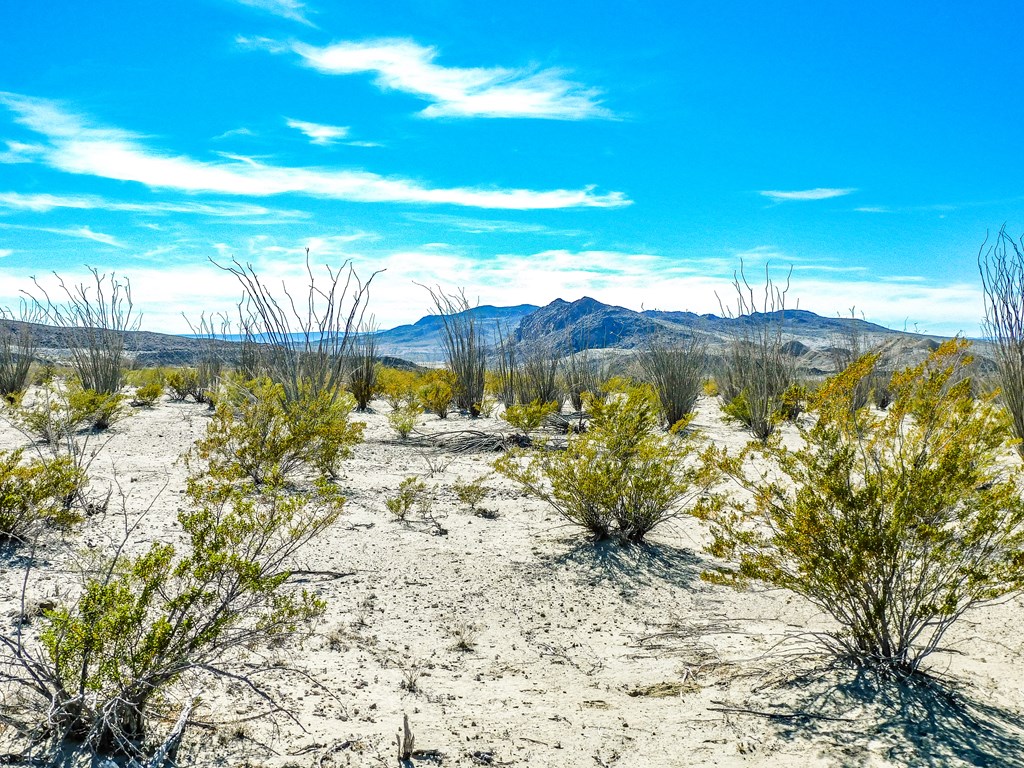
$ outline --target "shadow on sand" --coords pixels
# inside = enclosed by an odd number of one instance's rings
[[[589,582],[592,586],[605,585],[615,586],[628,599],[634,592],[650,585],[660,583],[683,588],[692,588],[695,582],[699,582],[703,562],[693,551],[669,545],[652,543],[622,544],[614,540],[594,542],[576,540],[568,549],[548,556],[543,564],[563,568],[567,567]]]
[[[798,695],[792,705],[792,713],[772,720],[782,739],[832,740],[841,756],[838,765],[855,768],[875,763],[879,757],[899,765],[945,768],[949,766],[999,766],[1007,768],[1024,768],[1024,722],[1019,715],[973,698],[944,682],[924,676],[898,680],[869,670],[832,668],[826,673],[805,678],[798,684]]]

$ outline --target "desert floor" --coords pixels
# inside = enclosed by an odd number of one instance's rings
[[[396,736],[407,714],[416,741],[415,765],[593,766],[1024,766],[1024,677],[1021,597],[975,610],[947,635],[947,650],[932,656],[930,669],[949,683],[943,688],[897,686],[825,664],[797,635],[832,626],[814,607],[783,591],[740,591],[704,583],[699,574],[713,563],[702,550],[708,539],[702,522],[684,515],[656,531],[647,547],[599,546],[501,477],[489,476],[483,516],[457,502],[451,483],[489,475],[494,454],[443,455],[399,443],[387,423],[388,405],[376,403],[377,411],[353,416],[367,424],[364,442],[356,447],[338,482],[348,497],[343,520],[306,550],[296,568],[329,573],[299,575],[288,583],[313,589],[329,603],[328,613],[311,635],[254,654],[245,662],[293,717],[254,718],[266,705],[236,685],[191,680],[178,696],[200,693],[199,724],[189,730],[182,763],[215,766],[396,766]],[[91,470],[96,488],[116,480],[121,492],[108,512],[91,518],[70,535],[45,540],[27,594],[30,603],[74,594],[87,556],[108,551],[123,536],[126,518],[116,500],[123,493],[128,519],[147,516],[132,535],[132,549],[154,541],[180,542],[175,516],[182,504],[186,470],[179,458],[203,432],[210,414],[204,406],[163,401],[151,410],[136,410],[91,447],[99,449]],[[445,535],[425,522],[399,523],[383,503],[409,475],[421,476],[432,490],[434,514]],[[13,550],[2,557],[0,617],[11,628],[18,614],[25,555]],[[721,420],[715,401],[703,399],[694,425],[699,438],[738,447],[747,439],[739,427]],[[454,415],[445,421],[426,416],[420,430],[434,432],[468,427],[470,420]],[[0,450],[30,444],[22,433],[0,424]],[[485,418],[472,426],[498,430],[504,422]]]

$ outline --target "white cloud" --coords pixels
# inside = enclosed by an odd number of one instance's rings
[[[334,143],[348,134],[350,128],[343,126],[335,126],[297,120],[288,118],[286,122],[289,127],[297,129],[308,137],[312,144],[326,146]]]
[[[407,179],[381,176],[370,172],[270,165],[250,158],[225,162],[205,162],[183,155],[174,155],[149,148],[135,134],[119,129],[93,127],[83,119],[65,111],[54,102],[1,92],[0,101],[15,113],[17,122],[47,137],[49,144],[42,148],[41,160],[51,167],[70,173],[137,182],[153,188],[247,196],[267,196],[292,193],[358,202],[392,202],[453,205],[484,208],[522,210],[585,207],[620,207],[631,202],[622,192],[596,194],[592,185],[579,189],[538,190],[469,187],[433,188]]]
[[[340,75],[367,73],[375,74],[378,87],[412,94],[431,102],[420,114],[426,117],[541,118],[545,119],[576,120],[595,118],[613,119],[612,112],[600,104],[600,91],[565,78],[563,70],[553,69],[489,67],[448,67],[437,64],[438,50],[407,39],[378,39],[361,42],[342,42],[320,47],[298,42],[290,44],[290,49],[301,57],[305,65],[325,74]],[[277,52],[286,49],[282,44],[263,39],[253,40],[239,38],[239,42]]]
[[[259,9],[280,17],[291,20],[310,26],[316,26],[306,18],[306,6],[297,0],[236,0],[242,4]]]
[[[0,258],[5,258],[13,254],[15,252],[11,249],[0,249]]]
[[[45,193],[27,194],[11,192],[0,194],[0,209],[16,210],[42,213],[61,208],[88,210],[99,210],[147,213],[180,213],[236,219],[250,217],[272,217],[276,220],[306,219],[310,216],[307,212],[292,210],[279,210],[251,204],[226,202],[218,203],[172,202],[134,203],[114,201],[91,195],[56,195]]]
[[[813,188],[815,189],[793,191],[763,190],[758,194],[767,197],[777,202],[792,201],[810,201],[828,199],[844,196],[855,192],[857,188]]]

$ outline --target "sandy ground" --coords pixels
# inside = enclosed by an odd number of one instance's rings
[[[347,497],[344,519],[305,552],[296,567],[344,575],[294,578],[326,599],[329,611],[312,634],[254,656],[248,661],[293,718],[253,719],[263,705],[236,685],[208,684],[203,688],[198,727],[190,729],[184,763],[233,766],[396,766],[395,737],[406,714],[416,738],[416,765],[593,766],[1024,766],[1020,597],[977,610],[948,636],[949,651],[934,655],[931,668],[952,681],[952,692],[893,687],[846,670],[823,669],[813,657],[796,657],[796,633],[831,626],[813,607],[784,591],[738,591],[701,582],[700,572],[709,566],[704,525],[686,515],[659,529],[645,547],[598,546],[501,477],[488,476],[487,517],[474,514],[454,497],[452,482],[489,475],[493,454],[435,456],[396,441],[382,402],[375,412],[354,416],[367,424],[365,442],[356,447],[339,481]],[[154,540],[181,542],[175,516],[182,503],[186,469],[178,459],[203,432],[209,416],[204,406],[164,401],[151,410],[136,410],[100,441],[92,470],[97,488],[116,479],[131,518],[151,506],[131,545],[140,548]],[[105,551],[123,534],[124,517],[112,512],[90,519],[70,536],[46,541],[28,596],[30,601],[73,594],[77,564],[88,552]],[[383,503],[410,474],[423,478],[433,493],[435,514],[446,535],[395,520]],[[701,438],[739,448],[746,438],[737,426],[723,421],[713,400],[702,400],[695,426]],[[0,616],[10,627],[17,612],[24,559],[9,552],[0,564],[3,587]],[[420,428],[430,433],[469,426],[465,418],[428,416]],[[29,444],[18,431],[1,425],[0,450]]]

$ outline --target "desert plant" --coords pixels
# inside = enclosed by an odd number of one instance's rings
[[[441,318],[443,330],[442,339],[447,366],[454,376],[454,401],[458,408],[474,418],[480,415],[480,405],[483,401],[486,364],[486,344],[482,330],[463,291],[453,294],[446,294],[440,289],[428,289],[437,315]]]
[[[799,593],[833,617],[840,628],[819,635],[833,651],[861,665],[912,674],[939,644],[949,627],[972,607],[1024,587],[1024,505],[1018,492],[1024,471],[1019,464],[1008,465],[1004,459],[1013,439],[1010,425],[989,398],[973,399],[970,381],[960,375],[968,361],[966,342],[958,339],[943,344],[925,362],[895,374],[893,381],[894,400],[886,413],[852,407],[859,385],[877,364],[878,354],[867,355],[825,383],[811,402],[817,419],[799,428],[805,445],[795,450],[784,447],[778,438],[751,444],[736,457],[717,449],[712,462],[753,497],[749,500],[715,495],[703,501],[699,512],[713,523],[712,553],[739,565],[707,574],[711,579],[741,585],[752,578]]]
[[[554,346],[534,344],[521,352],[515,384],[516,403],[527,404],[536,402],[555,403],[557,411],[561,410],[563,399],[559,380],[560,358]]]
[[[1015,434],[1024,441],[1024,235],[1018,241],[1008,234],[1004,225],[999,231],[992,246],[988,246],[988,236],[979,250],[978,259],[985,299],[984,331],[995,347],[995,355],[1005,405],[1011,416]],[[1024,442],[1018,443],[1018,451],[1024,456]]]
[[[653,385],[658,396],[667,426],[671,426],[686,418],[693,410],[696,402],[701,393],[708,362],[707,343],[704,337],[696,334],[691,334],[683,340],[673,343],[654,337],[650,338],[639,356],[639,362],[646,378]]]
[[[411,402],[403,405],[399,408],[390,412],[388,416],[389,425],[393,428],[402,440],[407,440],[415,427],[419,416],[422,412],[422,408],[417,402]]]
[[[186,459],[191,465],[205,463],[211,472],[221,476],[237,479],[249,479],[257,485],[276,482],[278,477],[286,477],[301,467],[313,468],[323,476],[335,477],[340,461],[350,455],[351,447],[362,439],[364,424],[349,422],[349,416],[355,404],[353,398],[347,393],[332,397],[329,393],[301,392],[298,399],[287,399],[282,385],[264,379],[250,382],[233,381],[225,387],[225,393],[219,398],[205,436],[196,443]]]
[[[375,393],[377,386],[378,373],[380,366],[377,355],[376,336],[376,331],[372,319],[366,327],[361,327],[352,344],[348,377],[348,388],[355,399],[358,411],[365,411],[369,408],[369,404]]]
[[[494,366],[493,370],[485,372],[485,383],[488,383],[488,373],[491,377],[490,388],[503,405],[507,407],[515,404],[517,383],[519,375],[519,356],[513,333],[510,329],[503,327],[501,323],[496,323],[496,342],[493,356]]]
[[[71,352],[72,364],[84,388],[102,395],[117,394],[123,385],[126,334],[138,329],[141,317],[134,317],[130,282],[125,278],[123,282],[114,274],[102,276],[96,268],[90,268],[93,277],[92,286],[81,283],[74,287],[68,286],[60,275],[56,276],[64,298],[54,301],[39,282],[34,281],[40,296],[30,297],[36,309],[47,322],[62,329]]]
[[[41,525],[67,527],[81,519],[81,514],[72,507],[83,480],[80,476],[80,470],[69,457],[57,457],[47,460],[37,459],[27,462],[23,461],[24,451],[17,450],[9,452],[0,451],[0,540],[24,541],[31,538]]]
[[[531,433],[539,429],[549,417],[558,412],[558,403],[553,401],[548,402],[534,401],[526,404],[509,406],[501,414],[501,418],[522,433],[524,437],[529,438]]]
[[[230,266],[215,265],[234,275],[241,285],[244,295],[239,307],[239,325],[246,340],[246,353],[256,359],[247,359],[243,367],[266,376],[282,387],[287,400],[294,401],[307,396],[333,398],[342,391],[348,357],[356,330],[362,325],[371,283],[378,273],[374,273],[364,283],[357,275],[350,261],[345,261],[337,271],[327,268],[327,278],[318,283],[311,267],[308,247],[306,253],[307,293],[303,301],[297,302],[287,288],[282,288],[285,299],[279,302],[250,263],[244,266],[235,260]]]
[[[163,395],[164,391],[163,385],[158,382],[152,383],[137,387],[132,398],[131,405],[139,407],[152,408]]]
[[[632,387],[620,396],[610,397],[604,402],[589,398],[586,404],[592,416],[586,433],[569,436],[565,451],[540,450],[527,453],[520,449],[510,450],[495,462],[496,470],[518,483],[529,493],[547,502],[565,519],[590,531],[597,541],[617,533],[625,542],[640,542],[656,526],[677,515],[682,504],[703,477],[685,461],[694,448],[678,434],[662,434],[660,430],[660,407],[655,393],[648,387]]]
[[[381,366],[377,374],[376,390],[378,395],[386,401],[393,411],[398,410],[404,405],[414,399],[417,381],[416,373],[387,366]]]
[[[450,371],[442,369],[435,369],[424,375],[417,393],[417,397],[424,410],[434,413],[441,419],[446,419],[455,400],[455,392],[457,385],[456,377]]]
[[[221,677],[244,684],[265,701],[271,696],[235,663],[250,649],[287,636],[323,612],[325,603],[309,592],[286,589],[292,556],[339,518],[343,501],[331,484],[322,481],[306,493],[295,493],[276,486],[253,496],[230,484],[206,480],[189,484],[189,505],[177,517],[188,539],[189,548],[180,554],[172,544],[154,543],[142,554],[129,556],[123,543],[109,560],[86,574],[80,595],[72,602],[60,605],[44,614],[38,647],[33,647],[21,636],[0,635],[0,647],[6,648],[6,671],[42,708],[44,721],[34,728],[36,744],[45,743],[53,756],[69,742],[80,742],[93,754],[146,758],[146,743],[156,719],[151,716],[171,690],[195,691],[204,678]]]
[[[70,455],[76,453],[75,441],[78,431],[85,430],[103,431],[124,415],[123,405],[125,398],[122,394],[103,394],[83,388],[76,379],[65,381],[55,379],[39,388],[31,402],[22,402],[13,413],[14,421],[26,431],[50,446],[55,454],[63,450]]]
[[[489,490],[485,483],[485,477],[480,477],[470,481],[457,481],[453,484],[452,489],[459,501],[466,505],[475,513],[479,504],[486,496]]]
[[[587,347],[577,351],[572,351],[563,359],[562,368],[563,389],[571,404],[574,411],[579,412],[583,410],[583,397],[587,392],[592,396],[598,396],[602,394],[601,383],[611,375],[607,364],[602,364],[591,352]]]
[[[172,401],[181,402],[188,398],[191,393],[198,387],[198,376],[195,370],[190,368],[175,368],[170,370],[166,373],[165,380],[166,385],[169,391],[169,396]]]
[[[186,377],[187,395],[192,397],[195,402],[214,407],[220,380],[224,372],[224,363],[220,345],[230,335],[231,323],[226,316],[207,316],[204,312],[196,323],[185,318],[192,333],[200,341],[200,349],[196,365]]]
[[[775,429],[780,417],[779,408],[781,395],[797,380],[793,361],[784,348],[785,305],[789,284],[788,276],[784,287],[778,286],[769,276],[766,268],[764,299],[758,302],[755,291],[747,281],[742,266],[733,283],[736,294],[735,310],[722,305],[722,313],[733,320],[734,335],[714,375],[727,413],[742,421],[755,439],[765,440]],[[737,399],[742,397],[742,401],[729,409]]]
[[[20,305],[20,311],[16,314],[11,310],[0,309],[0,397],[11,404],[16,404],[28,386],[32,362],[38,347],[32,331],[32,323],[39,322],[42,318],[31,303],[23,300]]]
[[[398,493],[385,499],[385,506],[399,521],[406,522],[414,508],[429,509],[430,501],[426,484],[420,479],[414,476],[410,476],[403,479],[399,486]]]

